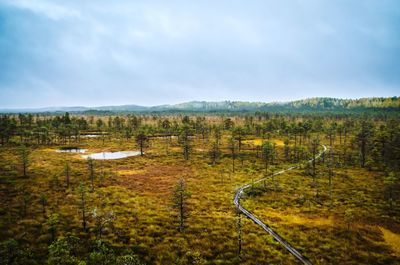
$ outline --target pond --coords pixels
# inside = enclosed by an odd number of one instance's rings
[[[83,149],[74,147],[68,147],[70,148],[66,147],[68,148],[62,148],[58,150],[56,150],[56,152],[65,153],[84,153],[88,150],[87,149]]]
[[[80,157],[85,158],[89,158],[97,160],[98,160],[119,159],[133,156],[137,156],[140,155],[140,151],[120,151],[116,152],[105,152],[95,153],[88,155],[83,155]]]

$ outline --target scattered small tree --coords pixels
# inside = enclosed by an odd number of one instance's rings
[[[191,194],[187,191],[186,186],[186,184],[183,178],[181,178],[176,185],[175,188],[173,195],[173,208],[178,210],[179,224],[179,231],[183,233],[185,226],[185,221],[188,217],[188,207],[187,202],[188,198],[190,198]]]
[[[144,131],[140,131],[136,136],[136,141],[140,149],[140,153],[142,157],[144,154],[144,149],[146,146],[148,139],[148,138]]]
[[[29,152],[24,144],[20,148],[20,154],[22,169],[23,177],[27,177],[27,172],[29,164]]]
[[[27,216],[28,208],[29,204],[31,201],[31,196],[28,192],[24,191],[26,192],[23,192],[22,197],[23,202],[22,209],[22,216],[25,217]]]
[[[353,209],[346,209],[345,212],[344,217],[345,221],[347,224],[347,230],[350,231],[351,224],[353,223],[354,219],[354,213]]]
[[[310,146],[310,151],[312,155],[312,172],[313,180],[315,183],[316,171],[316,157],[318,149],[319,143],[320,145],[319,138],[312,138]]]
[[[138,257],[138,256],[132,253],[127,253],[121,256],[117,257],[116,261],[116,265],[143,265],[143,264]]]
[[[185,125],[182,129],[182,131],[179,137],[179,141],[182,147],[183,151],[184,158],[185,160],[189,160],[190,150],[191,152],[190,137],[189,139],[190,133],[190,129],[188,125]]]
[[[80,263],[78,259],[73,254],[73,250],[68,241],[68,238],[59,238],[59,239],[55,241],[50,245],[48,249],[49,251],[47,262],[48,265],[75,265],[82,264],[84,263]]]
[[[114,219],[114,214],[112,211],[110,212],[100,210],[96,208],[95,207],[91,213],[91,215],[95,221],[95,230],[97,239],[99,239],[101,240],[103,234],[108,224],[111,223]]]
[[[284,141],[284,152],[285,160],[288,161],[289,159],[290,148],[289,147],[289,138],[285,138]]]
[[[91,191],[95,190],[94,189],[94,163],[92,158],[88,157],[87,161],[88,165],[89,175],[91,183]]]
[[[214,165],[215,167],[216,161],[217,161],[219,157],[221,152],[220,151],[217,143],[213,143],[212,147],[210,151],[210,155],[213,167]]]
[[[232,165],[232,171],[234,174],[235,170],[235,166],[236,150],[236,145],[235,140],[232,136],[229,140],[229,145],[228,147],[231,153]]]
[[[238,251],[237,256],[239,260],[241,260],[242,244],[242,232],[241,215],[242,215],[240,211],[238,209],[237,212],[237,224],[238,242]]]
[[[42,212],[44,218],[46,214],[46,207],[48,200],[46,194],[42,193],[41,192],[39,199],[39,201],[42,206]]]
[[[262,154],[263,160],[265,164],[265,173],[267,176],[268,172],[268,167],[272,160],[273,160],[273,156],[275,155],[275,149],[272,143],[268,142],[264,142],[262,146]]]
[[[366,161],[368,149],[368,145],[370,141],[370,138],[372,134],[372,127],[373,127],[371,123],[366,121],[362,121],[360,130],[359,131],[356,136],[356,140],[359,148],[360,161],[361,167],[364,167]]]
[[[398,198],[399,191],[395,188],[398,186],[399,180],[399,179],[395,172],[390,172],[384,177],[385,191],[385,197],[389,204],[389,210],[392,211],[394,207],[393,207],[396,201],[396,198]]]
[[[0,243],[0,264],[21,265],[36,265],[37,263],[35,260],[35,256],[33,252],[28,248],[22,247],[20,243],[14,239],[10,239]]]
[[[82,183],[81,183],[78,189],[78,193],[80,198],[80,201],[79,206],[81,210],[82,222],[82,227],[84,232],[88,231],[87,230],[87,226],[86,207],[86,188],[84,184]]]
[[[46,224],[48,227],[48,231],[50,232],[51,236],[51,241],[53,242],[55,239],[56,238],[57,226],[59,222],[59,215],[57,214],[51,214],[48,219],[47,218]]]
[[[68,189],[70,185],[70,172],[71,170],[69,162],[66,162],[64,167],[64,171],[66,179],[66,185]]]
[[[99,265],[97,264],[106,265],[112,265],[116,264],[116,257],[113,250],[106,245],[103,241],[99,240],[97,240],[94,246],[93,251],[89,254],[88,265]]]

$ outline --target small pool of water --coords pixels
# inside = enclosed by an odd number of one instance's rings
[[[120,151],[116,152],[105,152],[95,153],[88,155],[83,155],[80,157],[85,158],[91,158],[97,160],[98,160],[119,159],[133,156],[137,156],[141,154],[140,153],[139,151]]]
[[[65,153],[84,153],[88,150],[87,149],[75,148],[66,148],[64,149],[56,150],[56,152]]]
[[[100,134],[88,134],[84,135],[80,135],[80,137],[85,138],[94,138],[103,136]],[[106,136],[108,135],[103,135],[105,136]]]

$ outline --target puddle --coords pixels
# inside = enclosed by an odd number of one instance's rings
[[[88,150],[87,149],[75,148],[61,148],[63,149],[56,150],[56,152],[63,153],[84,153]]]
[[[93,138],[99,137],[103,136],[100,134],[87,134],[85,135],[80,135],[81,138]],[[108,135],[103,135],[105,136],[106,136]]]
[[[95,153],[88,155],[82,155],[81,157],[86,159],[87,158],[91,158],[97,160],[98,160],[119,159],[133,156],[137,156],[141,154],[140,153],[139,151],[121,151],[117,152],[105,152]]]

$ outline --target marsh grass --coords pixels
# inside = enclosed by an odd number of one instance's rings
[[[184,263],[190,253],[198,252],[210,264],[297,264],[296,260],[266,233],[245,217],[242,225],[243,249],[241,262],[237,256],[236,212],[232,201],[236,188],[263,176],[264,168],[262,161],[254,156],[254,146],[259,142],[245,142],[241,155],[245,158],[238,164],[236,173],[231,173],[231,159],[226,147],[229,135],[223,135],[222,140],[223,153],[216,166],[212,166],[207,154],[212,142],[204,142],[198,138],[193,139],[193,152],[188,161],[184,160],[178,140],[173,138],[166,155],[164,138],[152,138],[145,155],[115,160],[94,161],[95,177],[94,191],[87,194],[88,210],[96,208],[106,212],[114,212],[115,220],[105,228],[102,238],[119,252],[130,246],[147,264],[171,264],[180,259]],[[257,186],[244,197],[243,204],[289,241],[316,264],[394,264],[398,262],[389,246],[396,248],[399,235],[389,231],[399,225],[391,218],[384,215],[382,195],[376,191],[382,187],[379,174],[359,168],[338,168],[333,183],[333,208],[329,202],[328,189],[325,165],[319,164],[318,186],[301,170],[292,171],[267,181],[266,186]],[[17,238],[31,247],[41,258],[45,258],[51,239],[46,222],[46,216],[57,212],[60,221],[57,225],[56,236],[79,235],[83,243],[96,239],[94,218],[88,218],[89,233],[82,232],[77,188],[81,182],[90,185],[86,159],[81,158],[79,154],[55,153],[52,147],[30,146],[30,162],[28,178],[21,178],[18,154],[13,145],[0,147],[0,198],[6,198],[0,201],[0,235],[2,239]],[[180,177],[185,177],[188,189],[192,195],[188,201],[190,214],[185,232],[179,234],[176,215],[171,205],[173,187]],[[100,137],[82,139],[78,147],[88,149],[92,152],[127,150],[137,147],[133,140],[118,139],[110,136],[104,142]],[[349,231],[344,215],[347,208],[358,209]],[[67,160],[70,164],[71,169],[70,188],[66,187],[63,169]],[[46,194],[48,202],[45,218],[39,201],[40,194]],[[276,161],[274,170],[291,166],[282,158]],[[29,194],[26,214],[22,217],[23,194]],[[281,138],[272,138],[278,145],[278,152],[282,153]],[[71,148],[65,146],[55,148]],[[319,194],[316,198],[316,188]]]

